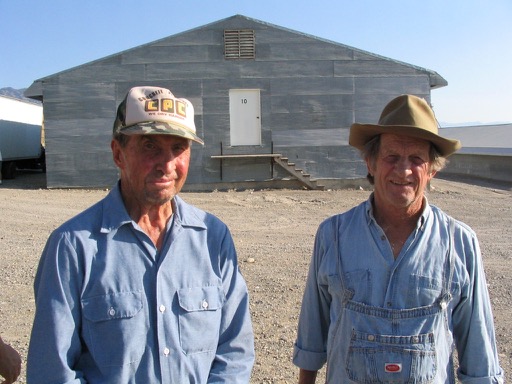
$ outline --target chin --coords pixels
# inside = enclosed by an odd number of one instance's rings
[[[174,198],[174,197],[177,193],[173,190],[174,191],[165,190],[167,191],[162,191],[148,192],[144,195],[146,195],[146,201],[147,201],[152,204],[157,205],[163,205],[167,203]]]

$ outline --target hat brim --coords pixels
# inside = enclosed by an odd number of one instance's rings
[[[355,122],[351,127],[349,137],[349,144],[360,150],[363,150],[366,143],[376,136],[385,133],[401,135],[425,140],[430,141],[437,148],[441,155],[445,157],[449,156],[461,148],[461,144],[459,140],[446,138],[442,137],[424,129],[415,126],[395,125],[361,124]]]
[[[130,126],[124,127],[118,130],[120,133],[128,135],[151,135],[155,134],[162,135],[169,135],[181,137],[192,140],[204,146],[204,141],[201,139],[193,132],[189,129],[183,126],[176,124],[172,124],[165,122],[159,122],[155,121],[153,122],[148,122],[140,123]]]

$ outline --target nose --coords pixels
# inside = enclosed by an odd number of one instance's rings
[[[169,150],[162,151],[160,158],[157,164],[157,169],[162,172],[164,173],[162,174],[168,175],[172,173],[176,168],[176,163],[175,165],[176,159],[177,157],[173,151],[169,149]]]
[[[396,162],[395,166],[395,170],[397,173],[408,174],[411,172],[411,164],[412,164],[410,160],[406,158],[401,158]]]

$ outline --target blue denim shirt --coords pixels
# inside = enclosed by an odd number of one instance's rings
[[[174,214],[168,225],[166,237],[160,252],[150,239],[128,215],[117,185],[104,199],[58,228],[50,237],[43,252],[35,280],[36,313],[28,352],[27,379],[29,383],[248,383],[254,360],[254,344],[246,283],[239,272],[235,249],[229,230],[219,219],[188,204],[178,197],[173,200]]]
[[[454,383],[452,359],[453,341],[457,348],[459,360],[458,378],[464,383],[503,383],[503,374],[498,361],[493,320],[478,242],[475,233],[465,224],[455,220],[451,237],[449,227],[449,217],[436,207],[425,204],[425,210],[396,260],[385,234],[373,218],[371,199],[345,213],[325,220],[318,229],[301,311],[293,361],[301,369],[317,371],[327,362],[327,383],[383,382],[409,382]],[[448,248],[452,248],[453,274],[447,273]],[[411,378],[393,379],[408,364]],[[447,301],[442,302],[443,285],[446,280],[450,286]],[[415,356],[407,363],[401,354],[403,348]],[[334,247],[336,237],[341,244]]]

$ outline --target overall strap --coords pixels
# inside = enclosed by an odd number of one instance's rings
[[[449,225],[448,236],[448,248],[446,258],[445,268],[444,269],[443,286],[440,298],[440,303],[441,308],[445,309],[452,297],[451,293],[451,289],[453,277],[455,262],[455,250],[454,246],[455,228],[455,221],[452,217],[448,216]]]
[[[353,291],[348,289],[345,283],[344,278],[344,272],[342,264],[342,255],[339,238],[340,236],[339,219],[339,215],[337,215],[332,219],[333,228],[335,256],[336,258],[336,269],[338,273],[342,289],[344,293],[343,297],[343,301],[345,304],[350,300],[351,300],[354,295]]]

